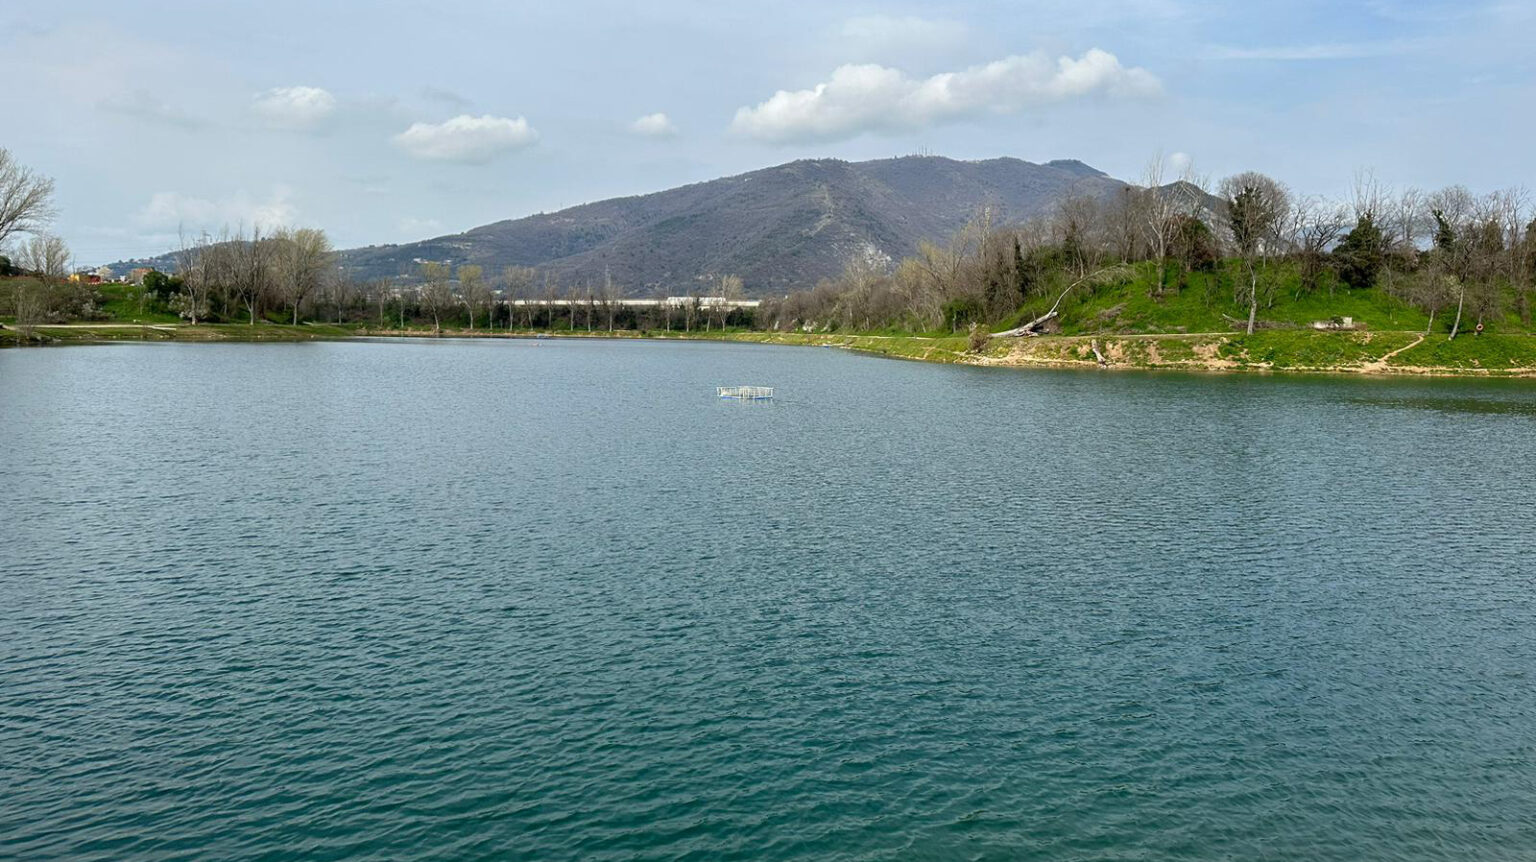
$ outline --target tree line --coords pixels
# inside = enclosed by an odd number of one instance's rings
[[[1284,183],[1258,172],[1242,172],[1215,183],[1188,170],[1172,182],[1164,182],[1168,162],[1155,156],[1140,183],[1106,197],[1069,195],[1047,214],[1015,225],[1000,225],[984,209],[946,243],[921,243],[916,254],[893,266],[867,255],[856,255],[839,276],[764,304],[758,316],[763,326],[774,329],[960,331],[972,324],[986,327],[1008,320],[1033,301],[1120,278],[1140,266],[1153,299],[1186,290],[1194,273],[1218,273],[1230,288],[1236,323],[1250,333],[1286,289],[1299,297],[1321,291],[1380,289],[1425,311],[1433,324],[1448,317],[1452,339],[1471,322],[1491,325],[1513,312],[1528,326],[1536,277],[1536,225],[1528,192],[1517,187],[1477,196],[1460,185],[1429,192],[1413,189],[1391,192],[1369,174],[1358,175],[1348,201],[1294,194]]]
[[[708,297],[742,298],[742,279],[728,274],[692,283],[686,296],[645,306],[626,304],[625,291],[606,276],[600,284],[561,285],[554,273],[513,265],[489,275],[480,265],[427,261],[406,278],[358,281],[341,268],[326,232],[318,228],[239,228],[180,242],[173,274],[153,272],[126,290],[138,311],[173,313],[190,322],[326,321],[392,328],[631,330],[691,331],[750,326],[767,329],[953,331],[1017,321],[1022,310],[1055,297],[1049,321],[1064,296],[1141,272],[1153,300],[1179,295],[1202,272],[1229,288],[1233,324],[1254,332],[1262,312],[1284,295],[1377,289],[1420,308],[1454,337],[1470,325],[1496,325],[1512,313],[1529,327],[1536,274],[1536,225],[1528,192],[1517,188],[1476,195],[1461,186],[1393,192],[1363,173],[1344,202],[1298,194],[1269,175],[1246,171],[1214,182],[1188,168],[1172,181],[1168,160],[1157,155],[1137,183],[1107,196],[1068,195],[1045,214],[1017,224],[1002,224],[985,208],[946,242],[922,242],[914,255],[893,264],[879,255],[856,254],[839,276],[748,309],[710,302]],[[0,148],[0,277],[19,274],[0,295],[0,313],[10,313],[19,324],[101,317],[100,297],[91,286],[70,278],[71,256],[63,241],[46,230],[54,216],[53,182],[20,165]]]
[[[744,296],[742,279],[730,274],[694,283],[685,296],[644,306],[623,303],[624,291],[608,277],[599,285],[562,286],[552,273],[511,265],[492,277],[479,265],[427,261],[406,278],[358,281],[343,268],[324,229],[255,226],[181,238],[171,274],[151,270],[133,283],[110,288],[128,302],[128,315],[173,314],[191,323],[255,323],[277,319],[294,325],[308,321],[365,324],[383,329],[429,325],[433,328],[615,330],[651,329],[690,332],[752,325],[751,310],[710,301],[711,296],[737,301]],[[102,291],[73,273],[73,260],[65,241],[48,231],[55,214],[53,181],[18,163],[6,149],[0,149],[0,313],[10,315],[24,332],[41,323],[105,318]]]

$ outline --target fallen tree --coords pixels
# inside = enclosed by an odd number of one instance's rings
[[[1114,268],[1103,268],[1087,274],[1068,285],[1061,293],[1048,312],[1020,326],[1002,332],[994,333],[992,337],[1035,337],[1041,334],[1040,329],[1048,322],[1058,317],[1060,305],[1070,291],[1083,284],[1094,280]]]

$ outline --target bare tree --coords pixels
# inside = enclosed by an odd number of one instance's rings
[[[21,268],[30,272],[51,289],[69,276],[72,257],[67,245],[62,238],[47,234],[37,234],[21,247],[18,262]]]
[[[1504,223],[1506,208],[1515,210],[1513,218],[1518,219],[1519,202],[1504,192],[1495,191],[1477,200],[1474,212],[1474,222],[1467,236],[1471,267],[1471,278],[1468,286],[1472,312],[1476,315],[1477,333],[1481,332],[1485,321],[1498,318],[1502,310],[1501,285],[1508,275],[1507,261],[1509,257]]]
[[[927,241],[919,243],[918,256],[910,260],[913,267],[898,283],[905,283],[913,299],[913,306],[928,328],[935,328],[942,324],[944,319],[943,307],[951,297],[959,278],[959,272],[964,258],[955,244],[942,247]]]
[[[47,317],[56,300],[56,294],[63,283],[70,276],[71,254],[65,242],[60,237],[44,234],[35,234],[19,250],[18,265],[35,277],[35,283],[23,279],[14,281],[14,309],[18,328],[30,339],[33,326]]]
[[[507,266],[502,269],[501,284],[509,302],[514,304],[509,308],[509,320],[508,329],[513,327],[510,315],[520,303],[526,315],[526,324],[529,329],[533,328],[533,288],[535,272],[531,267]]]
[[[1105,208],[1105,226],[1116,258],[1123,263],[1129,263],[1143,258],[1144,245],[1142,241],[1144,216],[1141,211],[1147,198],[1144,190],[1127,185]]]
[[[10,280],[12,305],[16,327],[24,338],[29,339],[33,336],[35,326],[43,321],[46,315],[48,300],[46,288],[41,282],[33,279],[17,278]]]
[[[543,303],[546,311],[546,328],[553,330],[555,326],[555,315],[561,296],[561,291],[558,282],[551,272],[546,271],[544,275],[544,282],[542,294]],[[574,329],[574,313],[571,313],[569,329]]]
[[[1415,188],[1406,188],[1389,202],[1383,220],[1387,228],[1389,244],[1396,253],[1406,255],[1416,251],[1420,239],[1425,232],[1428,216],[1423,192]]]
[[[1284,242],[1296,257],[1299,270],[1299,287],[1302,292],[1309,292],[1316,289],[1326,266],[1328,252],[1338,240],[1343,231],[1346,215],[1343,207],[1318,196],[1308,196],[1298,199],[1282,229]]]
[[[1374,172],[1368,169],[1360,169],[1355,172],[1352,189],[1352,213],[1354,220],[1369,219],[1374,222],[1379,222],[1387,208],[1390,192],[1382,186],[1375,176]]]
[[[453,306],[454,297],[450,283],[451,269],[448,263],[427,261],[420,264],[420,274],[424,282],[419,292],[421,304],[433,320],[435,334],[441,332],[441,315]]]
[[[330,241],[325,232],[315,228],[301,228],[294,230],[280,229],[273,237],[279,286],[284,298],[291,307],[293,325],[298,325],[300,308],[304,301],[319,292],[327,281],[334,276],[334,255]]]
[[[0,147],[0,247],[4,245],[15,233],[37,233],[50,224],[56,212],[53,202],[54,184],[52,179],[38,174],[15,161],[9,150]]]
[[[457,275],[460,299],[468,309],[469,319],[469,328],[472,333],[475,328],[475,314],[477,306],[482,302],[482,296],[486,291],[483,279],[483,268],[478,265],[462,265],[457,268]]]
[[[694,318],[698,313],[701,307],[701,300],[696,288],[690,287],[684,303],[685,332],[691,332]]]
[[[607,317],[607,328],[610,333],[614,332],[615,314],[623,292],[614,282],[610,272],[605,266],[605,277],[601,292],[601,302]]]
[[[204,232],[195,239],[190,239],[182,231],[179,235],[178,249],[175,254],[177,274],[183,279],[182,292],[171,301],[181,317],[196,325],[200,317],[204,317],[208,314],[209,298],[213,283],[208,252],[212,244],[208,235]]]
[[[1249,283],[1249,309],[1247,333],[1254,334],[1259,297],[1259,271],[1269,254],[1277,250],[1279,227],[1287,221],[1290,205],[1290,194],[1283,184],[1258,172],[1245,172],[1222,180],[1221,188],[1227,209],[1227,225],[1235,248],[1244,263]]]
[[[249,325],[254,325],[257,315],[266,304],[282,269],[279,244],[286,241],[280,237],[265,238],[257,225],[248,236],[242,226],[231,235],[227,230],[214,242],[205,246],[199,254],[203,276],[208,283],[223,288],[227,300],[231,297],[245,307]]]
[[[1530,200],[1529,192],[1524,187],[1514,187],[1493,193],[1489,199],[1490,218],[1498,223],[1503,251],[1498,265],[1499,277],[1506,281],[1515,294],[1522,321],[1529,323],[1531,315],[1530,300],[1531,273],[1528,264],[1528,250],[1526,242],[1526,230]]]
[[[665,285],[660,285],[655,288],[655,298],[660,306],[663,314],[665,331],[671,333],[671,326],[673,303],[669,295],[670,292]]]
[[[363,290],[368,300],[377,304],[379,323],[381,330],[386,324],[386,306],[392,292],[390,283],[381,279],[376,279],[365,284]]]
[[[1175,194],[1163,189],[1167,160],[1159,150],[1148,163],[1143,172],[1143,187],[1136,195],[1138,213],[1147,244],[1157,265],[1158,278],[1153,292],[1160,296],[1166,287],[1166,263],[1171,239],[1170,231],[1177,213]]]
[[[322,284],[320,295],[322,302],[330,306],[333,316],[333,322],[340,324],[343,320],[345,311],[359,304],[363,305],[366,312],[366,303],[371,298],[365,285],[355,280],[350,267],[346,271],[334,270],[333,277]]]
[[[1432,332],[1436,315],[1448,305],[1451,299],[1458,291],[1453,279],[1444,271],[1437,267],[1429,267],[1412,275],[1409,280],[1407,291],[1409,299],[1428,313],[1428,318],[1425,330],[1426,337]]]
[[[1464,186],[1451,186],[1431,194],[1426,204],[1435,222],[1431,263],[1432,270],[1441,274],[1453,287],[1456,296],[1457,310],[1449,338],[1453,340],[1459,332],[1466,301],[1467,285],[1473,274],[1473,244],[1469,241],[1476,218],[1474,198]]]
[[[719,316],[719,326],[721,330],[725,330],[726,320],[735,304],[741,300],[744,294],[743,281],[739,276],[731,275],[725,275],[721,277],[719,291],[719,300],[716,304]]]
[[[592,330],[592,319],[594,300],[591,285],[586,284],[580,288],[573,286],[567,296],[571,317],[571,329],[575,330],[575,313],[578,306],[583,307],[585,312],[584,320],[586,329],[590,334]]]

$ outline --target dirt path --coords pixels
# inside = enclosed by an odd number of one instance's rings
[[[1423,343],[1427,339],[1427,334],[1420,334],[1415,341],[1405,346],[1392,351],[1371,362],[1363,364],[1362,370],[1381,371],[1388,369],[1388,361],[1398,355]]]

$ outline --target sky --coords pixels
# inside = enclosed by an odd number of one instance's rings
[[[1304,194],[1346,195],[1361,170],[1392,187],[1466,185],[1477,191],[1536,184],[1536,64],[1528,44],[1536,29],[1536,2],[1208,2],[1204,0],[1043,0],[1039,2],[626,2],[292,2],[92,2],[9,0],[0,7],[0,148],[56,181],[59,215],[53,226],[84,265],[155,254],[176,246],[178,234],[251,226],[322,226],[338,247],[410,241],[610,197],[645,193],[803,158],[869,159],[924,152],[958,158],[1078,159],[1118,177],[1136,181],[1156,152],[1214,179],[1243,170],[1263,170]]]

